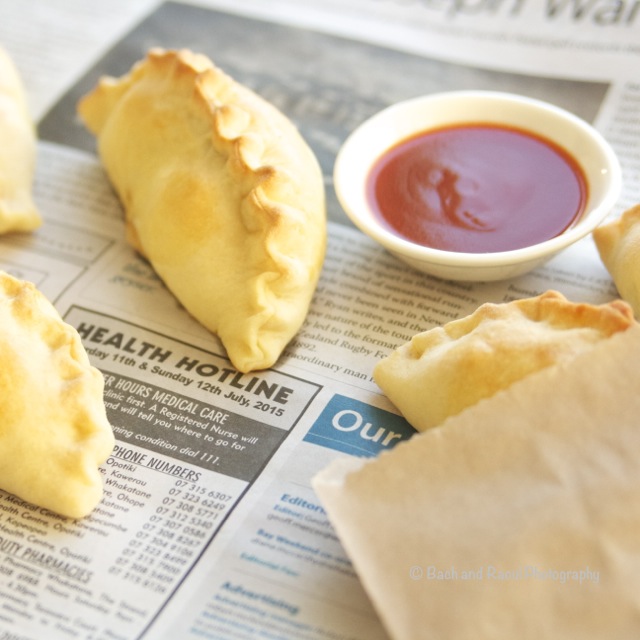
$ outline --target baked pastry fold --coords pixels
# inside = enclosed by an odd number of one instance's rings
[[[421,431],[440,425],[448,418],[508,387],[513,383],[547,367],[567,361],[601,341],[636,324],[631,308],[621,300],[599,305],[572,302],[556,291],[548,291],[538,296],[500,304],[486,303],[468,316],[418,334],[376,365],[373,378],[413,427]]]
[[[621,297],[631,305],[637,318],[640,318],[640,205],[636,205],[623,213],[620,217],[597,228],[593,231],[593,237],[601,259],[611,276]]]
[[[0,230],[0,234],[15,231],[31,231],[41,225],[41,217],[32,198],[32,187],[36,158],[36,136],[35,127],[30,117],[24,87],[18,71],[10,57],[4,49],[0,46]]]
[[[125,208],[127,237],[131,245],[147,258],[167,286],[194,317],[220,338],[234,366],[242,371],[271,367],[304,321],[321,270],[326,242],[326,215],[323,177],[315,156],[292,123],[272,105],[219,70],[207,57],[187,51],[153,50],[121,79],[103,78],[96,88],[79,102],[78,110],[87,127],[97,136],[100,159]]]
[[[63,321],[53,306],[32,284],[0,271],[0,422],[0,488],[25,500],[67,517],[80,518],[91,512],[103,496],[102,478],[98,468],[110,455],[115,441],[103,402],[103,376],[97,369],[92,367],[76,330]]]

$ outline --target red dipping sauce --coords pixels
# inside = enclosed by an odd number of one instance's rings
[[[419,244],[442,250],[473,253],[508,251],[533,245],[559,235],[581,217],[587,201],[588,185],[582,169],[573,157],[554,143],[524,130],[496,125],[479,123],[459,125],[426,131],[401,142],[386,152],[375,164],[368,178],[368,197],[377,215],[386,226],[400,236]]]

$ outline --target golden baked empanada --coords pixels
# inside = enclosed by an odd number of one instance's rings
[[[63,321],[53,306],[32,284],[0,271],[0,488],[25,500],[65,516],[77,518],[87,515],[101,499],[103,488],[99,465],[106,460],[114,445],[114,436],[106,415],[103,399],[103,378],[100,372],[90,365],[86,352],[75,329]]]
[[[620,296],[632,306],[636,317],[640,318],[640,204],[625,211],[620,217],[597,228],[593,232],[593,237],[602,261],[611,275]]]
[[[128,241],[148,259],[170,290],[196,319],[220,337],[234,365],[242,372],[272,366],[305,319],[323,262],[326,238],[326,219],[323,177],[315,156],[291,122],[273,106],[223,73],[206,56],[185,52],[154,50],[121,79],[105,78],[79,103],[79,112],[89,129],[97,135],[100,158],[125,207]]]
[[[456,414],[530,374],[549,366],[565,362],[600,341],[635,324],[631,308],[620,299],[600,306],[570,302],[558,292],[549,291],[539,296],[500,304],[485,303],[470,315],[419,334],[377,364],[374,370],[374,378],[376,382],[414,428],[421,431],[439,425],[448,417]]]
[[[17,70],[8,54],[0,46],[0,234],[12,231],[30,231],[41,225],[41,218],[32,198],[32,186],[36,156],[36,137],[35,128],[29,114],[24,88]]]

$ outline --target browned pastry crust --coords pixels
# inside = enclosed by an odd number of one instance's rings
[[[56,513],[75,518],[87,515],[101,499],[103,488],[99,465],[106,460],[114,445],[114,436],[106,415],[103,399],[103,379],[101,373],[91,365],[76,330],[64,322],[49,301],[31,284],[0,271],[0,488]]]
[[[292,123],[268,102],[230,78],[204,56],[185,51],[154,50],[121,79],[105,78],[79,103],[79,113],[91,131],[97,135],[100,158],[125,207],[128,241],[147,258],[168,287],[195,318],[220,337],[234,365],[242,371],[271,367],[304,320],[322,267],[326,238],[326,222],[323,178],[315,157]]]
[[[603,263],[611,275],[621,297],[631,305],[637,318],[640,318],[640,204],[625,211],[619,218],[594,229],[593,237]]]
[[[36,137],[35,128],[28,112],[27,100],[22,82],[17,70],[8,54],[0,46],[0,233],[15,231],[30,231],[41,225],[41,217],[32,199],[32,186],[36,157]]]
[[[601,305],[570,302],[558,292],[549,291],[539,296],[500,304],[485,303],[470,315],[419,334],[378,363],[374,371],[374,379],[410,423],[420,431],[439,425],[448,417],[456,414],[533,373],[547,367],[567,361],[602,340],[635,324],[631,307],[619,300]]]

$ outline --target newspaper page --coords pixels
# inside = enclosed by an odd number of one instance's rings
[[[0,639],[25,640],[47,639],[282,638],[309,640],[368,640],[388,637],[310,485],[310,478],[338,456],[375,456],[414,433],[370,379],[374,364],[416,333],[470,313],[485,301],[501,302],[557,289],[573,300],[600,303],[617,295],[589,237],[525,277],[494,283],[446,282],[411,270],[350,225],[333,192],[331,176],[336,153],[349,133],[370,115],[399,100],[440,90],[475,88],[505,90],[547,100],[591,121],[615,147],[625,172],[624,193],[613,216],[637,201],[640,187],[640,85],[634,77],[639,55],[640,3],[581,0],[445,1],[337,0],[246,2],[159,3],[148,0],[107,3],[64,0],[18,3],[0,0],[0,42],[13,56],[26,84],[39,135],[35,197],[44,217],[43,227],[32,234],[11,234],[0,239],[0,268],[36,284],[80,334],[91,360],[105,375],[105,406],[116,437],[116,448],[102,468],[105,497],[90,517],[71,521],[6,494],[0,494]],[[328,189],[329,245],[321,279],[304,326],[273,369],[244,375],[233,369],[219,341],[181,308],[148,264],[125,243],[122,209],[96,157],[95,142],[76,118],[76,102],[104,74],[121,75],[152,46],[187,47],[210,56],[219,67],[275,104],[296,123],[320,160]]]

